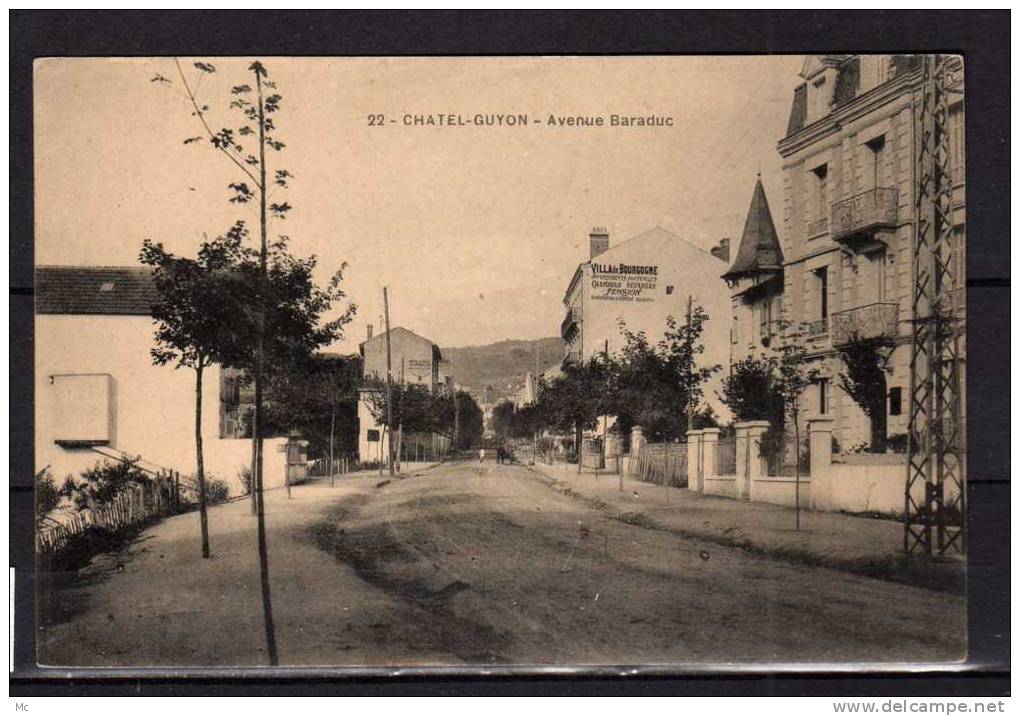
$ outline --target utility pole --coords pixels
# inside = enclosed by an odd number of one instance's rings
[[[392,373],[391,340],[388,301],[388,289],[384,286],[383,288],[386,342],[387,379],[386,383],[387,389],[387,424],[389,468],[390,477],[395,476],[395,468],[393,458],[393,432],[391,428],[392,424]]]
[[[608,416],[604,410],[603,419],[603,434],[602,438],[603,446],[603,469],[608,470]],[[605,339],[603,355],[605,361],[606,379],[606,394],[608,395],[610,389],[609,380],[610,380],[609,369],[608,339]],[[622,475],[620,481],[620,490],[623,490]]]
[[[961,343],[964,338],[963,323],[965,272],[953,228],[953,188],[948,120],[949,100],[955,72],[963,73],[955,58],[938,55],[922,55],[922,71],[916,113],[916,196],[912,279],[912,322],[907,467],[904,501],[904,550],[908,553],[918,552],[935,557],[951,552],[965,553],[966,514],[965,510],[966,466],[962,410]]]
[[[693,341],[691,333],[692,315],[692,297],[689,293],[686,308],[687,334],[686,338],[688,345],[688,350],[692,356],[693,361]],[[687,396],[686,432],[693,430],[693,417],[694,409],[693,402],[690,395]]]
[[[397,473],[401,471],[404,447],[403,442],[402,415],[398,422],[398,431],[396,457],[397,462],[396,469]],[[405,359],[402,355],[401,359],[400,382],[400,395],[404,396],[405,378]]]

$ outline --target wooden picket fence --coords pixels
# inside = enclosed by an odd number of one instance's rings
[[[670,443],[645,443],[639,452],[636,460],[631,460],[628,472],[631,476],[643,481],[658,484],[664,484],[675,487],[686,487],[688,478],[687,461],[687,442]]]
[[[179,473],[170,471],[159,472],[147,482],[131,486],[123,491],[107,504],[73,513],[64,521],[36,530],[36,549],[42,565],[46,564],[72,541],[92,528],[102,528],[113,532],[159,517],[175,514],[187,508],[193,501],[194,487],[182,482]]]

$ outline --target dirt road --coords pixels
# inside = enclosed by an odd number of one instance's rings
[[[960,597],[838,572],[774,561],[611,518],[588,504],[549,488],[542,478],[519,467],[462,463],[383,484],[375,475],[347,481],[337,489],[316,485],[295,488],[293,501],[275,493],[268,498],[273,593],[281,658],[284,665],[589,664],[858,661],[905,662],[953,661],[965,657],[965,601]],[[212,510],[214,561],[198,559],[193,515],[177,517],[151,529],[129,554],[101,563],[70,598],[80,605],[68,619],[42,632],[41,661],[52,664],[161,665],[264,664],[253,525],[244,503]]]

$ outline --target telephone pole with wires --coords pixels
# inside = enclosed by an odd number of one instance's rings
[[[965,510],[966,472],[965,439],[962,410],[962,356],[965,271],[961,249],[956,244],[952,213],[953,190],[948,109],[957,71],[963,73],[957,57],[940,55],[922,56],[922,82],[916,97],[916,216],[913,247],[912,320],[907,468],[904,502],[904,551],[938,557],[951,553],[965,554],[966,514]]]

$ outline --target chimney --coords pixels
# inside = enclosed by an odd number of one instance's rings
[[[724,238],[720,240],[719,244],[711,249],[710,253],[723,261],[728,263],[730,259],[730,238]]]
[[[594,259],[609,248],[609,236],[605,227],[596,226],[591,229],[590,236],[590,260]]]
[[[367,340],[371,340],[373,337],[373,324],[369,323],[368,325],[367,323]]]

